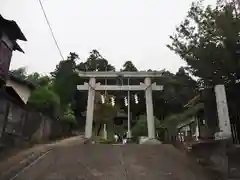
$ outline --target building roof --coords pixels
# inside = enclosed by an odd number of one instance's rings
[[[16,40],[18,39],[23,41],[27,41],[26,37],[24,35],[19,27],[15,21],[9,20],[6,19],[1,16],[1,13],[0,16],[0,31],[4,31],[8,36],[11,40]]]
[[[180,121],[178,124],[179,127],[181,127],[189,124],[193,122],[191,118],[191,117],[195,116],[198,112],[204,109],[204,103],[200,103],[196,104],[196,105],[185,110],[183,113],[179,114],[180,118],[179,117]]]
[[[25,103],[19,95],[14,89],[15,88],[9,87],[11,86],[6,86],[5,89],[5,91],[10,99],[19,105],[25,105]]]
[[[15,51],[16,50],[21,52],[24,53],[24,52],[17,42],[14,42],[14,45],[13,50]]]
[[[17,82],[18,83],[23,84],[27,86],[31,89],[35,89],[37,86],[31,82],[18,77],[12,73],[10,71],[9,73],[9,79],[10,79]]]

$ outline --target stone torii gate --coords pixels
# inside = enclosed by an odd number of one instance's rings
[[[88,78],[89,79],[89,83],[84,83],[84,85],[78,85],[77,88],[79,90],[88,90],[87,112],[86,116],[85,135],[86,138],[91,138],[92,136],[92,131],[93,117],[94,107],[95,91],[138,91],[143,90],[145,91],[146,107],[147,118],[148,138],[150,139],[154,139],[155,137],[155,128],[153,108],[152,93],[153,90],[159,91],[163,90],[163,86],[161,85],[156,85],[156,83],[152,83],[152,78],[162,77],[162,75],[163,71],[153,72],[117,72],[106,72],[108,71],[102,72],[93,71],[91,72],[79,72],[79,76],[84,78]],[[140,85],[101,85],[100,83],[96,83],[96,79],[110,79],[113,78],[127,78],[131,79],[136,78],[144,78],[144,83],[140,83]]]

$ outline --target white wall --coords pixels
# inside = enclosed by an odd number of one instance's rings
[[[26,85],[19,83],[16,82],[10,79],[8,81],[7,79],[6,86],[10,86],[15,90],[25,103],[27,103],[28,100],[30,95],[31,95],[31,89]]]

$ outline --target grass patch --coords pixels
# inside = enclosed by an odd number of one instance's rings
[[[101,137],[94,137],[94,140],[96,144],[111,144],[116,143],[112,140],[106,139],[104,139]]]

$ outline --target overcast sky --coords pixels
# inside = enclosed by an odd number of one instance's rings
[[[125,61],[130,60],[141,70],[150,69],[160,70],[164,68],[173,72],[176,72],[180,66],[184,65],[184,61],[168,49],[165,45],[170,42],[169,37],[175,30],[175,27],[183,20],[193,0],[43,0],[44,6],[58,42],[65,58],[71,52],[75,52],[79,54],[81,61],[85,61],[92,49],[97,49],[108,61],[119,69]],[[24,66],[31,72],[49,73],[54,70],[55,66],[61,59],[50,33],[39,4],[38,0],[0,0],[0,13],[7,19],[15,20],[22,30],[28,40],[27,42],[20,43],[26,54],[15,52],[11,64],[12,69]],[[212,3],[216,0],[209,0],[205,3]]]

